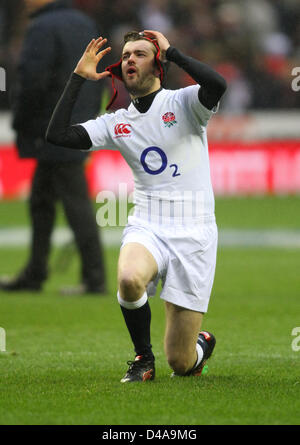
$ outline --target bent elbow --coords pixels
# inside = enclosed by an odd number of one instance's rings
[[[216,89],[217,87],[218,92],[220,97],[224,94],[227,88],[227,83],[224,77],[220,75],[218,75],[218,79]]]

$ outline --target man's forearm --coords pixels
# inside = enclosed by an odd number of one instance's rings
[[[46,140],[54,144],[75,149],[88,150],[93,145],[88,134],[84,128],[80,125],[70,125],[71,117],[73,109],[82,85],[85,81],[85,79],[75,73],[72,73],[61,97],[55,108],[46,133]]]
[[[180,51],[174,47],[170,46],[166,52],[166,59],[175,63],[189,74],[201,87],[199,91],[199,99],[203,105],[209,109],[211,109],[216,106],[226,89],[226,83],[225,79],[209,66],[191,57],[185,55]]]

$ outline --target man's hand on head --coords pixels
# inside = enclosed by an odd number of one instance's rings
[[[143,33],[146,37],[148,37],[156,39],[158,44],[160,48],[161,54],[161,58],[160,56],[161,61],[165,61],[166,59],[166,52],[167,50],[170,46],[170,44],[167,38],[161,33],[157,31],[151,30],[144,30]]]

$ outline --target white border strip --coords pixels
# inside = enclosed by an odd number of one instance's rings
[[[267,247],[300,248],[300,230],[290,230],[284,229],[276,230],[272,229],[268,230],[228,229],[219,229],[219,247]],[[28,246],[30,242],[31,231],[29,227],[16,227],[14,228],[4,228],[0,229],[0,247],[21,247]],[[123,228],[105,228],[100,231],[103,244],[108,247],[120,247]],[[56,228],[53,234],[52,243],[57,246],[62,246],[72,241],[73,237],[69,228]]]

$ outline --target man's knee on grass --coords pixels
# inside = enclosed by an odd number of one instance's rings
[[[169,365],[176,375],[179,375],[184,376],[188,374],[194,366],[196,359],[196,353],[191,356],[192,355],[178,354],[167,354],[167,360]]]

